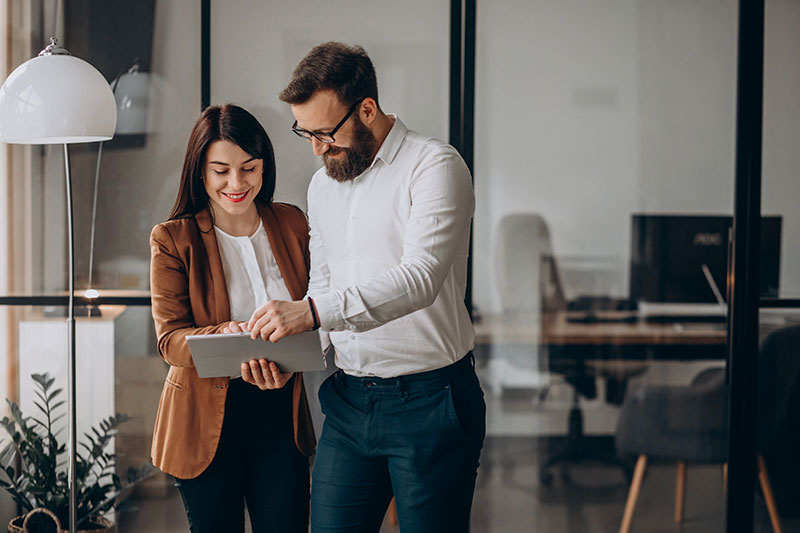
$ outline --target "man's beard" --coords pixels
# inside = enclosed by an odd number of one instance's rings
[[[357,177],[370,166],[377,147],[377,140],[367,126],[361,121],[359,117],[355,117],[352,145],[348,148],[330,146],[328,150],[322,157],[328,176],[339,182],[349,181]],[[334,159],[329,156],[341,153],[345,156],[340,159]]]

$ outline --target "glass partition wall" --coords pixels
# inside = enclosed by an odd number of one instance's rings
[[[241,104],[263,123],[275,147],[278,175],[275,199],[306,207],[306,188],[320,161],[291,132],[290,108],[276,99],[296,63],[314,45],[331,39],[364,45],[376,65],[382,108],[399,115],[411,129],[457,144],[472,164],[476,200],[469,294],[476,332],[475,360],[487,401],[487,432],[472,513],[473,532],[725,531],[725,478],[728,447],[727,308],[736,151],[738,2],[731,0],[674,3],[644,0],[495,2],[361,2],[294,4],[250,1],[90,2],[68,0],[58,8],[49,2],[9,2],[5,62],[7,71],[36,53],[52,32],[76,55],[95,64],[135,112],[112,142],[71,148],[75,202],[77,288],[98,290],[106,305],[92,311],[82,306],[78,327],[80,428],[119,411],[130,415],[111,444],[118,457],[117,473],[148,463],[154,418],[168,366],[157,356],[148,296],[149,231],[167,217],[174,199],[187,138],[204,101]],[[8,341],[3,343],[6,395],[29,413],[34,407],[30,374],[46,370],[60,379],[66,256],[62,162],[59,147],[4,147],[0,182],[10,201],[3,203],[1,320]],[[788,0],[767,3],[761,277],[760,391],[771,371],[791,377],[793,358],[780,350],[799,321],[800,274],[790,242],[800,229],[795,190],[796,100],[797,6]],[[119,531],[185,531],[188,526],[174,480],[159,472],[125,493],[125,506],[113,516]],[[759,482],[755,501],[755,530],[773,531],[775,512],[785,531],[792,527],[792,459],[772,438],[757,444],[773,495]],[[325,375],[306,375],[315,426],[322,426],[315,392]],[[778,435],[791,434],[793,421],[789,413],[767,420]],[[17,514],[13,501],[0,497],[1,522]],[[791,406],[796,387],[787,381],[780,401]],[[381,531],[399,531],[388,516]],[[778,358],[761,370],[767,352]]]
[[[724,530],[725,378],[725,316],[714,294],[726,294],[728,229],[732,223],[736,103],[737,3],[733,1],[671,3],[626,0],[609,2],[478,2],[476,43],[475,186],[477,201],[474,235],[473,301],[482,381],[487,391],[489,437],[484,457],[484,495],[476,524],[484,531],[672,531],[674,521],[684,524],[687,532]]]

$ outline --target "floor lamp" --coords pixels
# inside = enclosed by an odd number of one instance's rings
[[[115,100],[108,82],[92,65],[72,56],[51,37],[50,43],[37,57],[27,61],[14,70],[0,88],[0,141],[15,144],[63,144],[64,151],[68,244],[69,283],[67,328],[68,422],[69,434],[68,447],[69,531],[76,533],[76,442],[76,371],[74,297],[74,237],[72,195],[68,145],[74,143],[96,142],[110,139],[114,134],[117,117]]]

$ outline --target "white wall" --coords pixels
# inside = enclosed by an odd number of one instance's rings
[[[636,11],[634,3],[616,2],[590,3],[569,1],[501,2],[479,3],[476,70],[475,179],[477,200],[474,239],[474,302],[480,309],[494,309],[492,254],[497,224],[507,212],[538,212],[549,222],[555,254],[607,254],[623,248],[628,239],[625,231],[607,231],[614,227],[624,228],[624,206],[634,203],[637,193],[638,139],[636,75]]]
[[[732,0],[681,1],[613,0],[599,2],[543,0],[528,2],[497,0],[479,4],[476,79],[476,140],[475,177],[478,202],[475,226],[475,304],[484,309],[497,310],[492,255],[497,224],[504,215],[514,212],[541,212],[549,223],[556,255],[603,256],[617,261],[621,284],[610,291],[627,293],[630,217],[633,212],[672,213],[732,213],[734,172],[737,3]],[[800,20],[800,3],[788,0],[769,3],[767,31],[767,69],[765,127],[765,212],[784,215],[782,296],[800,293],[800,250],[790,244],[800,236],[798,161],[800,50],[796,29]]]
[[[763,168],[762,209],[764,213],[780,213],[783,217],[783,236],[781,274],[781,296],[789,298],[800,298],[800,235],[800,31],[800,3],[796,0],[769,0],[766,5]]]

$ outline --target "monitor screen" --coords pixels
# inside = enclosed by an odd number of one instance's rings
[[[632,221],[630,274],[630,298],[635,301],[677,303],[712,303],[717,301],[703,270],[703,264],[707,266],[723,297],[727,297],[726,285],[728,256],[728,233],[733,221],[731,216],[678,215],[649,215],[633,214]],[[762,297],[777,297],[779,285],[781,228],[781,216],[766,216],[762,218],[760,276]]]

